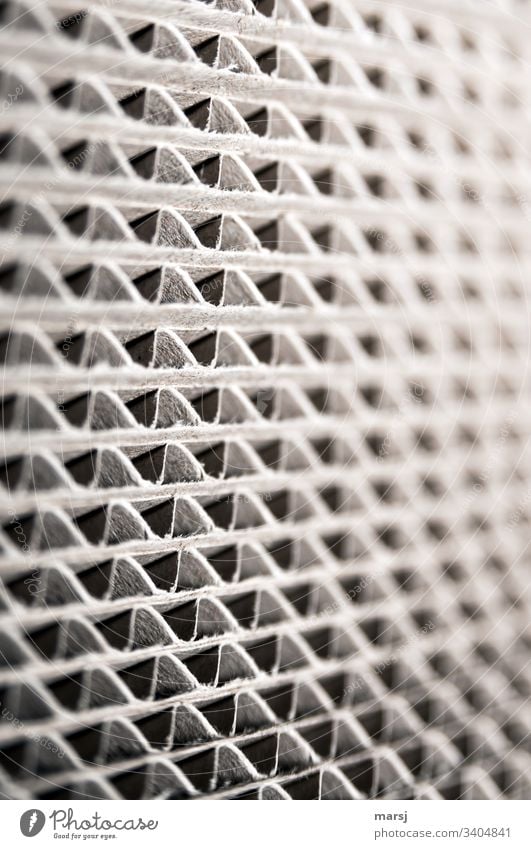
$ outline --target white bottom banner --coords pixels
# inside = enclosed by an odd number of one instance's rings
[[[2,845],[9,849],[21,846],[27,847],[30,840],[35,839],[34,848],[76,844],[121,847],[179,846],[223,849],[327,849],[333,844],[344,849],[403,846],[431,849],[448,846],[466,849],[496,847],[531,848],[530,823],[531,801],[451,801],[381,802],[373,801],[337,802],[323,805],[316,802],[299,802],[272,806],[262,802],[238,803],[203,801],[190,802],[164,801],[69,801],[31,803],[27,801],[3,801],[2,814]]]

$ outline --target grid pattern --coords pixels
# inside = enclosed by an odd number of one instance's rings
[[[3,337],[0,583],[0,792],[4,798],[455,799],[530,798],[529,545],[529,185],[529,6],[526,2],[337,0],[149,0],[55,0],[27,3],[2,3],[0,100],[0,239]]]

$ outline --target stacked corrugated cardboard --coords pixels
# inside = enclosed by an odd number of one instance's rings
[[[530,165],[529,6],[523,3],[440,0],[220,0],[212,4],[174,0],[24,2],[3,5],[0,186],[4,352],[0,653],[0,789],[7,798],[464,798],[526,797],[529,793],[529,507],[529,235]]]

